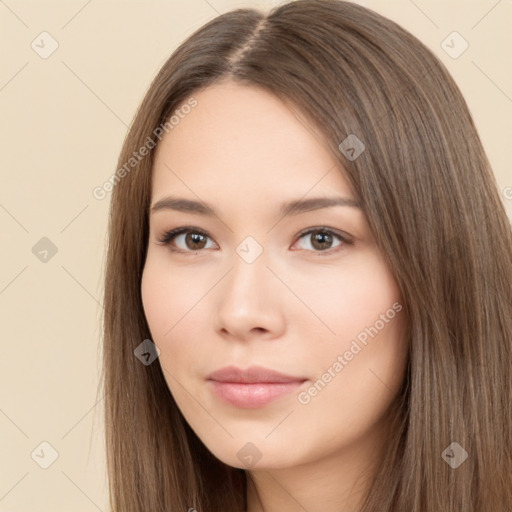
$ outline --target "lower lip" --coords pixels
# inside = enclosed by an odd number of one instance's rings
[[[300,381],[273,383],[243,383],[221,382],[209,380],[212,386],[213,392],[223,400],[237,407],[244,408],[256,408],[261,407],[283,396],[292,392],[302,385],[304,381]]]

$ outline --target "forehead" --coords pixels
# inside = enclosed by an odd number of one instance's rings
[[[273,201],[281,203],[285,198],[295,199],[306,194],[335,193],[351,197],[351,190],[343,176],[341,164],[334,160],[320,134],[297,109],[262,88],[228,83],[211,86],[192,95],[198,104],[185,115],[180,116],[179,123],[164,135],[158,146],[153,171],[153,202],[167,194],[176,194],[211,198],[211,202],[230,200],[235,202],[240,201],[247,205],[255,201]]]

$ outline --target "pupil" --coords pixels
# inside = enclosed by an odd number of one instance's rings
[[[203,238],[203,235],[195,233],[190,234],[190,232],[187,236],[187,243],[190,242],[193,246],[196,244],[201,244],[201,238]],[[194,249],[201,248],[203,247],[192,247]]]
[[[323,244],[327,243],[328,246],[331,241],[332,236],[326,233],[317,233],[313,238],[313,246],[320,249],[325,249],[326,247],[322,245],[323,242]]]

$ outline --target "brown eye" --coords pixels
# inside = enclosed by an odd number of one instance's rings
[[[204,248],[206,241],[206,237],[202,234],[191,232],[185,233],[185,245],[192,250],[198,250]]]
[[[327,233],[322,232],[318,232],[311,237],[312,246],[319,250],[329,249],[333,241],[332,235]]]
[[[301,249],[304,249],[324,255],[328,255],[342,248],[343,246],[352,244],[348,237],[327,228],[312,228],[299,234],[299,240],[303,239],[310,242],[305,244],[303,242]],[[335,239],[339,239],[339,243],[333,245]]]
[[[188,253],[198,252],[206,248],[212,248],[206,246],[209,236],[204,232],[198,229],[186,228],[178,228],[174,230],[166,232],[160,240],[160,243],[168,246],[170,250],[177,252]]]

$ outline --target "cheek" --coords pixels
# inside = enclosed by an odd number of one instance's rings
[[[158,341],[170,340],[175,332],[182,324],[187,322],[186,315],[200,300],[207,290],[206,285],[197,284],[197,281],[191,286],[190,276],[186,277],[183,273],[177,272],[168,265],[159,264],[158,258],[149,258],[145,265],[141,282],[141,294],[145,316],[153,337]]]
[[[141,294],[144,312],[154,342],[158,342],[169,328],[173,325],[173,320],[169,313],[174,310],[173,304],[169,302],[172,297],[170,287],[169,279],[155,271],[151,265],[146,264],[143,273],[141,283]]]
[[[334,310],[330,320],[337,335],[317,348],[313,356],[318,364],[317,378],[303,396],[302,403],[308,403],[306,408],[313,417],[332,410],[332,429],[340,422],[347,421],[351,424],[352,434],[356,436],[376,422],[385,412],[402,385],[407,363],[407,344],[404,311],[399,291],[390,275],[384,271],[378,273],[378,279],[364,281],[359,278],[353,284],[358,286],[351,292],[341,293],[336,298],[338,313]],[[351,416],[350,422],[346,417],[347,413]]]
[[[203,319],[207,317],[205,296],[211,286],[207,280],[196,279],[192,276],[182,273],[170,268],[169,264],[160,264],[158,257],[147,261],[143,273],[141,283],[141,293],[144,311],[151,335],[151,339],[160,350],[160,354],[158,360],[164,372],[164,376],[174,395],[175,382],[170,376],[175,376],[180,382],[183,376],[187,376],[196,366],[195,362],[201,359],[204,349],[204,322],[196,322],[197,318]]]
[[[398,313],[395,318],[383,323],[384,327],[378,329],[382,324],[369,324],[367,330],[363,330],[364,337],[352,337],[341,340],[337,346],[331,347],[329,357],[322,356],[323,367],[317,379],[306,392],[311,397],[309,411],[314,417],[314,411],[333,411],[334,419],[333,426],[348,413],[353,418],[349,421],[354,427],[356,432],[366,430],[383,415],[403,383],[407,364],[407,344],[404,330],[403,313]]]
[[[338,349],[343,349],[348,342],[377,322],[381,326],[380,317],[391,309],[389,315],[395,316],[394,304],[401,301],[401,294],[392,275],[380,257],[374,252],[358,253],[358,257],[338,268],[327,267],[320,272],[316,272],[314,279],[307,272],[294,289],[298,295],[314,315],[305,315],[303,329],[311,332],[314,328],[322,337],[322,343],[319,352],[325,354],[325,347],[333,346]],[[311,346],[315,350],[315,343]]]
[[[306,393],[303,403],[315,402],[317,406],[335,407],[340,403],[356,409],[364,409],[365,405],[378,411],[382,400],[386,401],[391,389],[396,391],[401,383],[407,359],[407,350],[404,313],[401,295],[394,278],[382,260],[373,254],[361,258],[356,264],[346,267],[334,278],[335,273],[330,273],[329,278],[315,282],[316,287],[311,287],[311,283],[304,282],[303,294],[308,297],[311,308],[324,325],[319,322],[318,342],[308,344],[308,359],[315,368],[314,389]],[[327,336],[325,326],[332,332]]]

